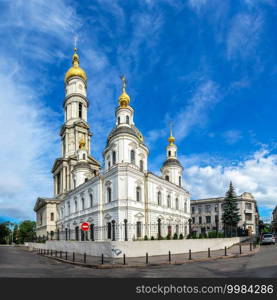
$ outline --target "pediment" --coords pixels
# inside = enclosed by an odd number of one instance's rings
[[[105,219],[109,220],[113,217],[111,215],[107,213],[104,217]]]
[[[136,218],[141,218],[145,216],[140,212],[135,215]]]

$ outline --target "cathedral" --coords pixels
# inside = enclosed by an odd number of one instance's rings
[[[122,241],[143,239],[180,238],[185,237],[189,233],[190,203],[190,195],[183,186],[182,179],[183,168],[177,157],[177,148],[171,129],[160,177],[148,170],[148,159],[149,151],[142,134],[134,125],[134,110],[131,105],[131,100],[126,91],[126,79],[122,75],[122,93],[118,99],[118,105],[115,111],[115,124],[107,138],[103,155],[104,167],[102,168],[97,160],[91,156],[91,134],[87,120],[87,114],[89,103],[87,96],[87,76],[85,72],[79,65],[79,57],[75,48],[72,60],[72,66],[65,74],[64,123],[60,129],[61,147],[61,156],[55,160],[52,169],[54,184],[54,198],[48,198],[38,197],[34,209],[36,213],[38,238],[62,240],[103,241],[115,240]],[[83,231],[80,225],[86,221],[89,225],[89,231]]]

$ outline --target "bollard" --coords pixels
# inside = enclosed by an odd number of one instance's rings
[[[123,256],[123,264],[126,265],[126,257],[124,253]]]
[[[50,255],[52,256],[52,248],[50,251]]]
[[[55,256],[57,257],[57,249],[55,252]]]
[[[60,251],[60,258],[62,258],[62,251]]]
[[[148,253],[146,253],[146,264],[150,263],[149,262],[148,257]]]
[[[168,257],[170,263],[171,261],[171,252],[169,250]]]
[[[65,258],[67,261],[67,250],[65,253]]]
[[[252,251],[252,243],[250,241],[250,251]]]
[[[101,264],[104,264],[104,255],[102,253],[101,260]]]
[[[239,244],[239,253],[242,254],[242,251],[241,244]]]
[[[49,255],[49,249],[47,249],[47,255]]]
[[[84,263],[86,263],[86,253],[84,253]]]
[[[44,248],[44,256],[46,254],[46,250]]]
[[[225,246],[224,256],[227,256],[227,247]]]
[[[74,263],[75,259],[75,253],[73,252],[72,260]]]
[[[191,252],[191,248],[189,251],[189,260],[192,260]]]
[[[210,248],[208,248],[208,258],[210,258],[211,257],[210,252]]]

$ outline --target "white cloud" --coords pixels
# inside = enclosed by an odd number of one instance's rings
[[[234,59],[238,57],[241,58],[248,58],[250,55],[255,54],[255,50],[260,38],[260,35],[262,31],[262,26],[264,22],[262,14],[252,14],[242,13],[235,16],[231,24],[229,32],[227,38],[227,59]]]
[[[221,164],[213,165],[208,165],[203,167],[199,167],[199,161],[192,165],[186,168],[186,161],[182,159],[185,167],[184,174],[186,186],[192,195],[192,199],[198,199],[212,197],[224,196],[230,182],[231,180],[236,188],[238,194],[245,192],[251,192],[258,202],[259,206],[271,209],[275,207],[277,203],[277,154],[271,154],[268,150],[262,149],[260,151],[256,152],[250,157],[233,166],[225,166]]]
[[[223,133],[223,138],[225,139],[226,143],[231,145],[236,143],[242,138],[241,131],[237,130],[228,130]]]

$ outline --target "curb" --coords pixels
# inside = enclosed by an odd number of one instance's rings
[[[237,258],[249,256],[252,256],[257,253],[260,249],[259,245],[258,247],[252,250],[245,253],[239,254],[233,254],[225,256],[212,257],[208,258],[204,258],[188,260],[171,262],[154,263],[150,263],[141,265],[142,264],[138,265],[133,264],[131,265],[125,264],[127,265],[107,264],[102,265],[100,264],[89,264],[67,260],[58,257],[47,255],[41,255],[45,257],[54,259],[58,261],[74,265],[88,268],[101,269],[127,268],[145,268],[153,266],[177,265],[181,265],[189,263],[200,262],[205,262],[218,260],[223,259]]]

